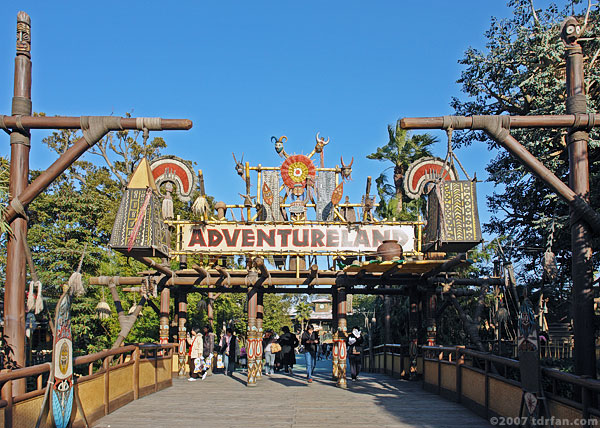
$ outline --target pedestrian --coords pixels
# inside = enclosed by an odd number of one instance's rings
[[[356,381],[362,366],[362,356],[361,354],[362,350],[363,338],[360,331],[360,328],[357,326],[352,329],[351,335],[350,333],[347,340],[348,346],[348,355],[351,371],[351,377],[353,381]]]
[[[313,380],[312,376],[316,365],[316,358],[317,348],[319,341],[318,334],[314,331],[314,327],[310,324],[308,324],[306,329],[303,333],[301,337],[301,342],[304,348],[304,353],[306,361],[307,375],[307,381],[311,384]]]
[[[237,344],[237,338],[234,333],[233,329],[230,327],[226,329],[226,334],[221,338],[220,345],[220,352],[223,356],[224,367],[226,375],[232,376],[235,369],[236,354]]]
[[[279,339],[279,343],[281,347],[282,365],[286,373],[293,374],[293,366],[296,362],[294,349],[298,346],[299,342],[297,338],[294,334],[290,332],[289,327],[285,326],[282,329],[283,333]]]
[[[265,362],[265,374],[270,375],[274,374],[275,362],[275,357],[277,352],[281,350],[281,346],[277,343],[275,343],[276,339],[273,330],[265,330],[265,335],[262,342],[263,347]]]
[[[187,337],[187,341],[190,346],[189,353],[189,358],[190,376],[187,381],[194,381],[198,380],[199,374],[198,376],[199,370],[197,368],[200,362],[200,358],[202,357],[203,347],[203,341],[202,337],[199,333],[200,329],[197,327],[193,327],[191,333],[188,332]]]
[[[209,377],[211,374],[212,376],[213,368],[214,338],[215,336],[210,325],[206,325],[202,328],[203,338],[203,355],[206,365],[206,371]]]

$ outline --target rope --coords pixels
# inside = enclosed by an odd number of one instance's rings
[[[157,117],[140,117],[136,119],[136,127],[138,130],[142,130],[146,128],[150,130],[162,130],[161,118]]]
[[[0,129],[4,130],[6,133],[10,135],[11,133],[11,132],[5,124],[4,119],[7,116],[3,115],[0,115]]]
[[[23,218],[28,221],[29,219],[25,211],[25,208],[21,202],[18,198],[19,197],[15,197],[10,201],[10,206],[14,209],[17,214]]]

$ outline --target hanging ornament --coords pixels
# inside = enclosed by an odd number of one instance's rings
[[[44,304],[42,294],[42,284],[40,281],[36,281],[37,290],[37,294],[35,302],[35,313],[36,315],[42,312],[43,310]]]
[[[106,319],[110,317],[111,313],[111,309],[108,303],[106,302],[104,294],[104,286],[102,289],[102,297],[99,303],[97,304],[96,309],[96,313],[99,319]]]
[[[165,186],[166,195],[165,196],[162,203],[162,215],[164,220],[173,219],[174,217],[174,211],[172,197],[173,186],[171,182],[167,182]]]
[[[35,307],[34,285],[34,281],[30,281],[27,299],[27,310],[28,312],[32,311]]]

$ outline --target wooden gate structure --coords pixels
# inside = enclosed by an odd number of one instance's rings
[[[411,308],[410,331],[412,372],[416,372],[416,355],[419,344],[436,344],[437,295],[448,291],[449,277],[457,285],[477,285],[483,287],[501,284],[498,278],[464,279],[454,278],[456,268],[471,263],[466,253],[481,241],[474,182],[456,180],[457,174],[439,158],[416,162],[407,174],[417,198],[431,187],[439,197],[431,199],[427,222],[380,219],[373,213],[378,204],[370,193],[371,177],[367,178],[366,191],[360,203],[342,202],[344,187],[351,184],[352,163],[324,167],[324,149],[329,142],[317,134],[314,149],[309,155],[287,154],[284,148],[285,136],[272,138],[276,151],[284,158],[280,166],[268,167],[235,161],[235,169],[246,185],[241,204],[218,203],[209,208],[203,194],[192,204],[200,220],[173,219],[169,203],[172,191],[181,192],[193,179],[192,163],[170,156],[140,164],[131,178],[116,219],[111,240],[112,248],[144,263],[152,268],[136,277],[91,277],[90,285],[107,285],[118,300],[117,290],[147,293],[150,284],[160,292],[160,342],[168,342],[171,295],[175,297],[178,329],[180,374],[185,373],[186,345],[187,293],[206,293],[211,303],[218,293],[246,293],[248,301],[247,350],[248,356],[248,386],[254,386],[261,375],[263,326],[263,295],[267,293],[331,294],[334,302],[334,360],[333,375],[340,387],[346,387],[347,296],[354,294],[395,295],[409,296]],[[232,256],[246,259],[246,269],[230,269]],[[168,234],[156,233],[161,224],[155,220],[159,215],[170,228]],[[167,257],[178,259],[180,269],[174,271],[166,263]],[[461,295],[475,294],[473,288],[452,291]],[[175,235],[171,241],[157,241],[157,236]],[[312,158],[316,154],[321,154],[321,166],[316,166]],[[163,255],[163,262],[152,260],[151,255]],[[163,198],[163,212],[150,207],[158,205]],[[212,308],[209,302],[208,317],[212,321]],[[447,251],[453,251],[455,255],[446,258]],[[327,260],[327,268],[320,267]]]

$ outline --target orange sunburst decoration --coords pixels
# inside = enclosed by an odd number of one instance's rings
[[[314,179],[316,175],[316,170],[312,161],[306,155],[291,155],[281,164],[281,176],[284,183],[288,188],[293,189],[297,184],[301,184],[305,188],[307,179],[310,178]]]

